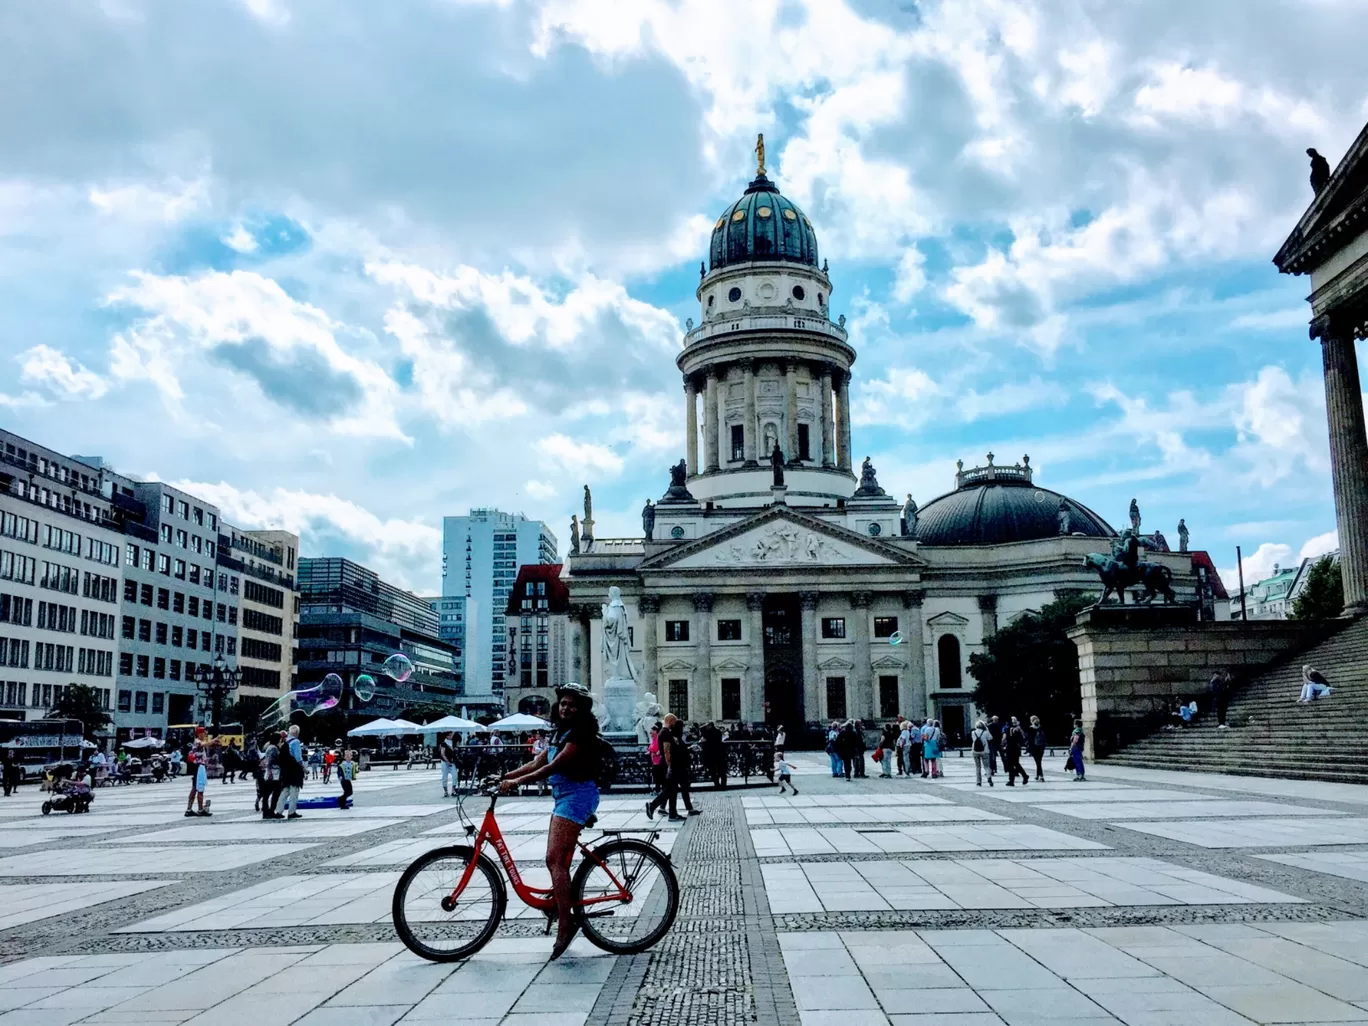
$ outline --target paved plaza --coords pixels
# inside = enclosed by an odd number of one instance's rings
[[[254,1026],[373,1026],[444,1020],[488,1026],[751,1023],[802,1026],[936,1026],[1124,1024],[1368,1023],[1368,788],[1097,767],[1081,785],[1058,773],[1025,787],[976,787],[969,760],[951,757],[945,780],[832,779],[822,755],[798,754],[797,798],[758,788],[696,793],[703,816],[661,826],[682,887],[681,914],[669,937],[644,956],[610,956],[577,939],[565,960],[547,963],[551,940],[515,898],[494,942],[460,966],[427,964],[401,948],[390,924],[391,893],[401,869],[426,849],[463,840],[454,802],[442,798],[434,771],[363,774],[354,810],[309,810],[296,822],[264,822],[253,812],[251,784],[211,784],[213,818],[186,820],[181,782],[100,790],[90,815],[41,817],[33,789],[0,803],[0,1026],[250,1023]],[[529,881],[539,885],[549,798],[530,796],[501,803],[501,826]],[[640,798],[613,794],[600,807],[603,828],[637,830],[647,825]]]

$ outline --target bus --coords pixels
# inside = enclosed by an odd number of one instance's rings
[[[12,750],[26,780],[41,778],[45,769],[59,762],[78,762],[82,754],[84,726],[81,720],[55,718],[20,721],[0,719],[0,747]]]

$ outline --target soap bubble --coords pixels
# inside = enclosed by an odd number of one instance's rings
[[[288,725],[293,714],[297,712],[309,717],[336,707],[341,700],[344,684],[341,677],[334,673],[328,673],[318,685],[288,692],[265,709],[259,717],[258,730],[280,729]]]
[[[383,672],[396,681],[401,683],[407,681],[414,672],[414,667],[410,659],[402,653],[395,653],[385,660],[383,667]]]
[[[360,674],[353,683],[353,693],[360,702],[368,702],[373,698],[376,687],[376,681],[368,674]]]
[[[903,640],[900,631],[894,631],[889,637],[889,645],[894,646],[901,644]]]

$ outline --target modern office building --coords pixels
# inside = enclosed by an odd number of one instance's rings
[[[508,711],[543,716],[550,714],[556,688],[566,683],[568,676],[568,631],[569,589],[561,578],[562,564],[524,564],[520,569],[505,610],[508,637],[506,701]]]
[[[285,531],[246,531],[221,524],[217,556],[219,572],[240,577],[238,640],[239,697],[277,698],[292,687],[299,608],[296,574],[299,548],[299,536]]]
[[[101,472],[19,436],[0,430],[0,718],[42,719],[68,684],[84,684],[97,689],[107,709],[112,706],[118,646],[119,601],[122,590],[122,537],[112,515],[108,484]]]
[[[395,716],[405,707],[428,704],[459,712],[462,699],[455,647],[440,639],[438,614],[421,598],[382,581],[373,571],[344,557],[302,558],[297,562],[300,611],[298,632],[297,687],[306,687],[322,681],[328,673],[338,673],[347,686],[344,707],[349,712]],[[407,682],[397,682],[381,671],[386,658],[401,652],[411,660],[416,671]],[[353,689],[356,678],[363,673],[371,675],[377,684],[373,699],[360,702]]]
[[[557,560],[557,543],[554,535],[544,522],[530,520],[522,513],[506,513],[492,508],[475,508],[466,516],[444,518],[442,598],[469,598],[477,604],[477,610],[465,609],[465,644],[462,649],[462,672],[467,697],[502,701],[508,674],[505,609],[520,567],[526,564],[551,564]],[[478,615],[488,609],[490,616]]]

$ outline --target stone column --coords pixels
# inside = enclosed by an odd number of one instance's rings
[[[748,667],[742,694],[742,719],[751,722],[764,719],[763,710],[765,683],[763,633],[763,610],[764,594],[760,592],[750,592],[745,596],[748,613]]]
[[[1320,328],[1319,320],[1312,325],[1313,338],[1319,332],[1322,349],[1332,478],[1346,615],[1368,613],[1368,439],[1365,435],[1365,420],[1354,338],[1349,331],[1331,322]]]
[[[705,469],[709,472],[720,470],[719,458],[717,413],[718,409],[718,380],[716,370],[711,368],[707,371],[704,398],[704,449]]]
[[[870,616],[871,594],[867,592],[852,592],[850,596],[852,627],[851,633],[854,650],[852,657],[853,661],[850,716],[864,720],[867,725],[875,720],[870,641]]]
[[[584,646],[583,663],[585,667],[584,679],[580,682],[592,689],[594,685],[593,656],[593,621],[602,619],[602,606],[597,603],[591,603],[587,605],[588,618],[584,633]]]
[[[817,609],[820,597],[818,592],[800,592],[801,617],[802,677],[805,721],[818,722],[821,709],[819,686],[820,677],[817,662]]]
[[[797,463],[799,456],[797,403],[797,366],[795,361],[788,361],[785,365],[785,413],[787,440],[786,447],[787,463],[792,464]]]
[[[659,696],[660,694],[657,664],[658,616],[660,608],[660,598],[655,595],[642,595],[638,601],[638,608],[641,618],[643,665],[641,675],[643,690],[648,690]]]
[[[715,720],[720,714],[720,696],[715,696],[711,665],[711,642],[713,598],[712,593],[696,593],[693,597],[694,616],[691,625],[695,646],[695,669],[691,692],[691,719],[702,721]]]
[[[724,466],[730,461],[730,441],[726,414],[728,402],[727,397],[729,387],[727,383],[725,370],[718,373],[717,402],[717,408],[715,418],[717,437],[716,443],[719,456],[719,466]]]
[[[687,474],[692,477],[698,473],[698,434],[697,411],[697,392],[692,377],[685,377],[684,384],[684,390],[686,398],[686,458]]]
[[[899,698],[903,716],[927,716],[927,700],[925,670],[923,604],[925,593],[922,589],[903,593],[904,623],[900,623],[899,630],[903,637],[902,647],[908,658],[908,667],[903,675]]]
[[[836,402],[839,420],[838,425],[838,468],[845,471],[850,471],[852,466],[850,429],[849,390],[850,373],[842,371],[837,387]]]
[[[821,459],[823,467],[834,467],[833,389],[831,369],[829,365],[824,365],[821,371],[820,385],[821,389]]]
[[[982,622],[982,638],[985,643],[989,637],[997,631],[997,607],[998,597],[994,594],[978,596],[978,605],[980,610]]]
[[[579,604],[571,604],[567,618],[569,630],[570,670],[570,680],[583,683],[585,679],[585,665],[583,659],[585,627],[584,615]]]
[[[745,398],[744,415],[745,420],[743,428],[744,436],[744,453],[745,465],[749,467],[758,466],[757,451],[757,432],[758,428],[756,404],[756,370],[754,361],[746,361],[744,365],[744,394]]]

